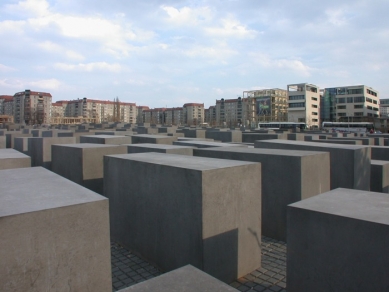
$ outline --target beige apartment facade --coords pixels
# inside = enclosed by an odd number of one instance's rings
[[[199,125],[204,123],[204,104],[196,103],[187,103],[183,105],[184,124],[191,126],[194,125]]]
[[[50,124],[51,118],[51,113],[52,97],[50,93],[32,91],[30,90],[25,90],[25,91],[16,93],[13,97],[13,108],[14,122],[20,124],[32,125],[37,124]]]
[[[301,122],[306,123],[308,128],[320,128],[320,88],[316,85],[305,83],[300,83],[298,84],[293,84],[287,85],[288,105],[288,122]]]

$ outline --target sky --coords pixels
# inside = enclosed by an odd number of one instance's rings
[[[124,102],[130,102],[151,107],[179,107],[186,103],[204,103],[206,108],[215,104],[216,99],[238,98],[246,90],[273,88],[287,89],[287,84],[308,83],[317,85],[321,88],[363,84],[372,87],[380,93],[380,98],[389,98],[389,17],[389,0],[329,0],[325,1],[307,0],[212,0],[183,1],[177,0],[158,1],[88,0],[29,0],[23,1],[1,0],[0,5],[0,95],[12,95],[25,89],[52,93],[53,101],[68,100],[86,97],[91,99],[112,100],[117,97]]]

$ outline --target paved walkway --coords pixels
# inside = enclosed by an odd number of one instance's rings
[[[230,284],[233,288],[234,287],[240,291],[286,292],[286,243],[262,236],[262,267]],[[157,276],[163,273],[151,264],[115,243],[111,243],[111,254],[112,270],[113,292]]]

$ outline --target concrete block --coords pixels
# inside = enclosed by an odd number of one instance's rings
[[[243,133],[242,136],[242,142],[247,143],[253,143],[257,140],[263,140],[282,139],[287,139],[287,138],[286,134],[282,133],[283,134],[258,133]]]
[[[246,147],[247,149],[247,145],[241,144],[231,144],[218,142],[206,141],[196,141],[192,140],[190,141],[177,141],[173,142],[173,145],[186,146],[200,148],[220,147]]]
[[[121,292],[147,292],[151,291],[168,292],[198,292],[203,291],[224,292],[233,292],[239,291],[232,287],[218,280],[196,268],[190,265],[188,265],[175,270],[154,278],[118,291]]]
[[[32,137],[32,134],[24,134],[21,132],[18,131],[14,132],[6,132],[6,148],[14,148],[14,138],[17,137]]]
[[[371,171],[370,186],[370,190],[374,192],[378,192],[389,193],[389,161],[373,160],[371,160]]]
[[[206,135],[205,137],[206,130],[202,129],[196,129],[186,128],[182,129],[183,133],[184,133],[185,137],[192,138],[206,138]]]
[[[51,163],[52,159],[51,150],[51,146],[55,144],[75,144],[75,137],[32,137],[28,139],[28,150],[31,157],[31,166],[42,166],[50,170],[51,170]]]
[[[127,147],[123,145],[95,144],[84,143],[79,144],[72,144],[52,145],[52,171],[72,181],[100,194],[103,194],[103,159],[104,155],[117,154],[127,154]]]
[[[354,140],[355,139],[341,140],[334,140],[331,138],[324,140],[323,139],[315,140],[311,140],[311,142],[323,143],[336,144],[356,145],[362,145],[362,141]]]
[[[173,136],[157,135],[137,134],[139,135],[133,135],[132,138],[132,144],[145,143],[157,144],[161,144],[172,145],[173,142],[177,140],[177,137]]]
[[[211,131],[207,130],[205,134],[205,137],[209,139],[212,139],[223,142],[242,142],[242,132],[240,131]]]
[[[110,144],[114,145],[131,144],[132,140],[130,136],[114,135],[87,135],[85,136],[81,136],[80,139],[80,143],[84,143],[105,144]]]
[[[301,151],[272,149],[250,149],[238,147],[217,147],[219,148],[194,149],[194,156],[255,162],[260,162],[262,166],[262,235],[279,240],[286,241],[286,211],[287,205],[319,194],[330,190],[330,156],[328,152]]]
[[[12,149],[0,149],[0,170],[18,168],[22,168],[31,167],[31,158],[28,156],[16,150]]]
[[[389,286],[389,255],[388,251],[389,241],[389,196],[385,194],[366,191],[353,190],[340,188],[293,204],[288,207],[288,236],[287,259],[287,292],[305,291],[387,291]]]
[[[302,141],[306,140],[305,139],[305,135],[300,133],[289,133],[285,134],[287,135],[287,140]]]
[[[0,171],[0,280],[0,291],[112,291],[110,250],[108,200],[57,175],[40,167],[32,168],[13,169]]]
[[[362,145],[374,145],[374,139],[372,138],[360,138],[356,137],[344,138],[333,137],[328,139],[333,140],[344,140],[342,141],[353,140],[362,141]]]
[[[382,160],[389,161],[389,147],[385,146],[371,146],[371,159],[376,160]]]
[[[304,141],[305,142],[285,140],[268,140],[266,141],[255,141],[255,148],[268,148],[277,149],[300,150],[328,152],[330,153],[331,180],[331,189],[333,189],[341,187],[353,189],[370,190],[370,163],[371,159],[370,148],[369,146],[350,145],[338,144],[330,144],[310,142]]]
[[[4,149],[8,147],[5,146],[7,145],[6,142],[6,136],[0,136],[0,149]]]
[[[139,125],[136,129],[137,134],[158,134],[158,128],[143,127],[139,127]]]
[[[127,147],[127,153],[137,153],[154,152],[165,153],[169,154],[186,155],[193,156],[193,147],[181,146],[172,145],[160,144],[150,144],[144,143],[146,144],[136,144],[126,145]]]
[[[15,137],[14,140],[14,149],[26,155],[29,155],[28,148],[28,141],[29,137]]]
[[[139,253],[145,258],[155,263],[164,271],[170,271],[184,265],[190,264],[223,281],[230,282],[258,268],[261,263],[261,189],[258,182],[261,176],[261,165],[256,163],[156,153],[137,153],[139,154],[111,155],[104,157],[104,193],[110,201],[111,238],[120,244]]]

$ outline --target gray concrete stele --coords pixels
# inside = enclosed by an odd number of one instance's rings
[[[388,291],[389,283],[389,198],[388,194],[340,188],[293,204],[288,206],[288,233],[287,262],[287,292],[318,291]]]
[[[170,271],[185,265],[190,264],[223,281],[230,282],[253,271],[261,265],[261,188],[258,182],[261,177],[261,165],[256,163],[157,153],[136,153],[138,154],[110,155],[104,157],[104,194],[110,201],[111,238],[116,242],[139,253],[165,271]]]
[[[24,168],[4,170],[0,170],[0,291],[112,291],[110,249],[108,200],[107,199],[41,167]]]

